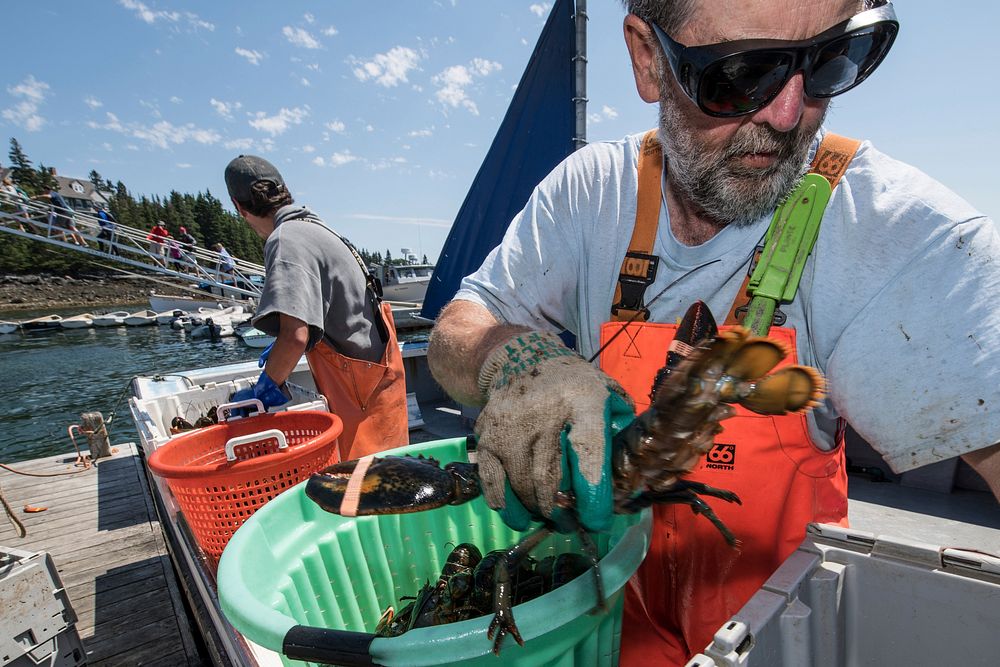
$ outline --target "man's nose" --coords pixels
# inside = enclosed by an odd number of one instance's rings
[[[753,114],[752,121],[759,124],[767,124],[779,132],[789,132],[797,126],[805,109],[804,76],[801,71],[794,74],[777,96],[769,104]]]

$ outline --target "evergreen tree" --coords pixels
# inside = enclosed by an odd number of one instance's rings
[[[392,265],[393,261],[391,253],[389,249],[387,249],[385,254],[384,263],[387,265]]]
[[[94,185],[95,190],[100,191],[103,189],[103,179],[101,175],[94,169],[92,169],[89,174],[89,178],[90,182]]]
[[[39,193],[37,182],[36,173],[30,161],[16,138],[10,137],[10,149],[8,155],[12,167],[11,171],[12,180],[25,190],[30,195],[34,195]]]
[[[51,168],[47,167],[40,162],[38,168],[35,172],[35,185],[38,193],[44,192],[48,192],[52,190],[58,190],[58,182],[52,172]]]

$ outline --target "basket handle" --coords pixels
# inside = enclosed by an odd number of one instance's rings
[[[278,440],[278,450],[285,450],[289,447],[284,433],[276,428],[255,433],[236,437],[228,440],[225,444],[225,449],[227,461],[232,462],[236,460],[235,447],[237,446],[270,438],[274,438]]]
[[[265,408],[260,400],[254,398],[233,402],[220,404],[217,408],[217,415],[226,422],[233,418],[244,418],[239,414],[233,414],[234,409],[249,406],[254,407],[258,413],[265,414]]]
[[[293,660],[301,660],[352,667],[364,667],[377,665],[370,654],[370,644],[377,638],[375,634],[296,625],[288,630],[283,640],[282,653]]]

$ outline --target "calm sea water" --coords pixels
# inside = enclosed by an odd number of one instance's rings
[[[72,451],[73,447],[67,432],[68,426],[80,423],[80,412],[100,411],[106,420],[116,411],[109,430],[112,444],[138,440],[127,404],[129,380],[134,376],[171,373],[189,369],[255,359],[261,351],[246,347],[234,336],[214,343],[204,339],[192,339],[187,333],[164,326],[97,328],[0,335],[0,462],[9,463]],[[55,313],[65,317],[83,312],[78,309],[7,313],[0,318],[19,320]],[[86,438],[76,434],[78,443],[86,449]]]
[[[214,343],[165,326],[113,327],[26,333],[0,334],[0,463],[10,463],[74,451],[67,429],[70,425],[80,424],[80,413],[98,411],[108,420],[115,413],[109,429],[112,444],[139,440],[127,404],[130,380],[133,376],[176,373],[192,369],[257,359],[261,351],[244,346],[237,337],[228,337]],[[87,311],[75,309],[0,314],[1,320],[24,320],[55,313],[67,317]],[[400,340],[427,340],[427,330],[400,333]],[[86,437],[75,434],[81,448],[87,448]],[[142,310],[137,306],[126,310]]]

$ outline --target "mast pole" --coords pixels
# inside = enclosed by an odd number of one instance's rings
[[[573,99],[575,114],[574,150],[577,150],[587,144],[587,109],[586,72],[587,59],[586,38],[586,26],[588,18],[586,7],[586,0],[576,0],[574,17],[575,25],[575,38],[576,52],[573,58],[574,64],[574,95]]]

